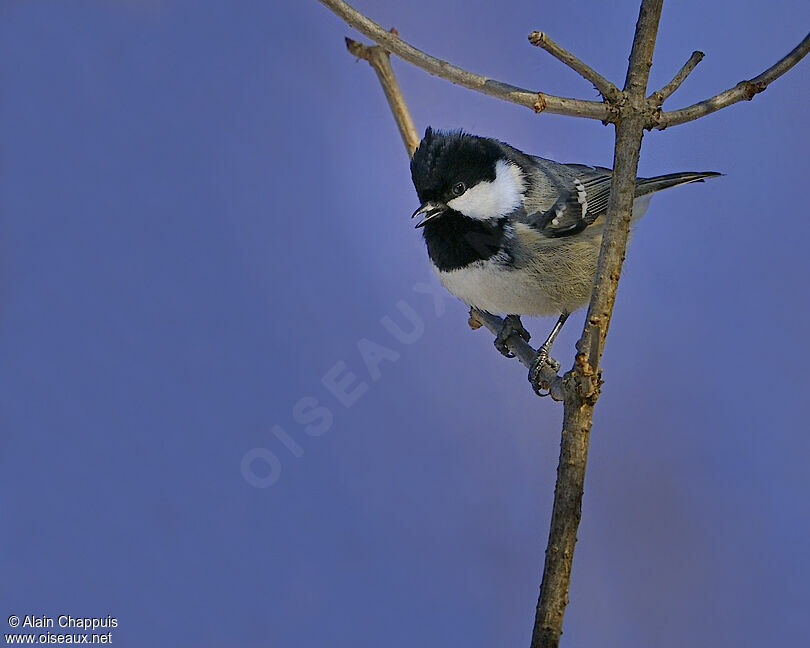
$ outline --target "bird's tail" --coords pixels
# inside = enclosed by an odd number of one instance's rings
[[[649,178],[638,178],[636,184],[635,196],[638,197],[657,192],[665,189],[683,184],[698,182],[702,182],[707,178],[722,176],[724,174],[716,172],[682,172],[657,176]]]

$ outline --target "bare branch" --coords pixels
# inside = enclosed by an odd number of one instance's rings
[[[389,54],[380,46],[366,46],[347,37],[346,42],[347,49],[354,55],[367,61],[376,73],[395,119],[409,156],[412,156],[421,141],[390,62]],[[392,29],[392,33],[397,33]]]
[[[532,31],[528,37],[530,43],[543,49],[589,81],[590,81],[606,100],[613,103],[619,101],[621,93],[617,87],[579,59],[555,42],[544,33],[539,31]]]
[[[578,345],[579,354],[572,371],[565,375],[566,394],[560,456],[550,530],[540,594],[532,639],[531,648],[555,648],[559,645],[565,608],[567,604],[572,563],[581,511],[590,432],[600,384],[599,364],[611,316],[626,250],[640,148],[647,112],[646,90],[663,0],[642,0],[624,88],[627,101],[620,106],[620,118],[617,123],[613,179],[594,286],[583,333]]]
[[[700,62],[704,58],[705,54],[699,51],[694,51],[689,59],[669,83],[659,90],[651,94],[648,98],[651,101],[657,106],[661,106],[666,99],[671,96]]]
[[[794,49],[774,65],[756,77],[747,81],[742,81],[735,86],[710,98],[682,109],[654,115],[648,127],[661,130],[665,128],[694,120],[743,100],[750,100],[759,93],[764,91],[770,83],[777,79],[799,62],[810,50],[810,34],[808,34]]]
[[[470,72],[429,55],[414,47],[394,34],[386,30],[341,0],[318,0],[350,25],[392,53],[433,75],[449,81],[455,84],[529,108],[537,112],[543,112],[594,119],[609,122],[615,120],[614,113],[606,103],[561,97],[527,90]]]

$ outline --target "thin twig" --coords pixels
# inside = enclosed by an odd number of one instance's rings
[[[702,60],[706,54],[699,51],[694,51],[689,59],[670,82],[659,90],[651,94],[648,98],[655,106],[661,106],[666,99],[672,95],[694,69]]]
[[[735,86],[710,98],[682,109],[667,112],[663,112],[653,116],[648,128],[662,129],[694,120],[741,101],[749,100],[766,89],[768,85],[777,79],[794,66],[810,52],[810,34],[808,34],[792,51],[775,64],[756,77],[750,80],[742,81]]]
[[[341,0],[318,0],[324,5],[350,25],[380,45],[386,50],[394,54],[431,74],[457,84],[531,109],[537,112],[545,112],[593,119],[609,122],[614,120],[614,111],[605,103],[554,96],[521,88],[470,72],[429,55],[414,47],[394,34],[386,30]]]
[[[544,33],[539,31],[534,31],[529,34],[529,42],[534,45],[543,49],[592,83],[605,100],[614,103],[620,100],[621,92],[617,87],[571,53],[555,42]]]
[[[616,140],[610,198],[593,290],[583,333],[578,345],[579,352],[573,370],[565,375],[566,394],[560,456],[546,557],[531,646],[535,648],[556,648],[559,644],[568,596],[573,557],[580,519],[593,410],[599,394],[600,381],[599,364],[611,316],[627,244],[640,148],[648,110],[646,90],[663,0],[642,0],[624,88],[625,101],[620,108],[620,118],[616,126]]]
[[[353,40],[347,37],[345,40],[348,51],[357,57],[367,61],[376,73],[395,119],[407,151],[410,158],[418,146],[420,139],[390,62],[389,53],[380,46],[368,46]],[[392,28],[391,33],[397,33]]]
[[[541,368],[540,381],[548,387],[548,395],[554,400],[561,401],[565,399],[565,385],[562,378],[547,364]],[[506,340],[507,347],[526,368],[530,368],[536,355],[537,351],[515,333]],[[470,316],[470,324],[471,328],[477,328],[476,324],[485,326],[491,333],[497,336],[504,325],[504,320],[493,314],[475,309],[471,309]]]
[[[507,338],[506,343],[509,349],[521,363],[527,368],[529,368],[536,354],[536,350],[516,334]],[[504,320],[498,316],[487,312],[475,309],[471,309],[470,316],[470,326],[474,329],[479,327],[474,324],[482,325],[495,335],[499,333],[503,326]]]

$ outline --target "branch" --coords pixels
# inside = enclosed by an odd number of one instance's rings
[[[531,367],[538,351],[526,343],[517,333],[506,339],[506,344],[510,351],[527,369]],[[502,318],[487,312],[472,308],[471,307],[469,325],[474,330],[482,326],[486,327],[490,332],[497,336],[502,329],[504,322]],[[565,397],[565,387],[564,380],[546,364],[542,367],[541,381],[548,390],[548,394],[554,401],[563,401]]]
[[[674,93],[687,77],[702,60],[706,54],[699,51],[694,51],[689,59],[670,82],[662,88],[652,94],[648,98],[654,105],[659,106],[670,96]]]
[[[794,66],[810,52],[810,34],[808,34],[794,49],[774,65],[751,80],[742,81],[735,86],[710,98],[682,109],[654,115],[648,127],[661,130],[670,126],[686,123],[717,111],[740,101],[749,100],[766,89],[768,85],[777,79]]]
[[[606,101],[614,103],[620,100],[621,93],[617,87],[579,59],[555,42],[544,33],[539,31],[532,31],[528,37],[530,43],[543,49],[592,83]]]
[[[390,62],[389,53],[379,46],[366,46],[347,37],[345,40],[348,51],[357,57],[367,61],[376,73],[395,119],[408,154],[412,156],[419,144],[420,139]],[[391,33],[397,33],[392,28]]]
[[[397,35],[386,30],[341,0],[318,0],[324,5],[350,25],[392,53],[433,75],[449,81],[455,84],[529,108],[537,112],[544,112],[600,120],[604,122],[612,122],[615,118],[613,110],[606,103],[560,97],[532,91],[514,86],[470,72],[427,54],[409,44]]]
[[[594,285],[583,334],[577,346],[579,352],[573,369],[565,375],[566,395],[560,456],[549,537],[531,647],[536,648],[555,648],[559,645],[565,608],[567,604],[572,563],[581,511],[590,434],[594,407],[599,394],[600,382],[599,364],[611,316],[627,244],[640,148],[647,115],[646,90],[663,0],[642,0],[624,88],[627,101],[621,105],[617,124],[613,179]]]
[[[471,307],[469,325],[474,330],[483,326],[495,335],[499,333],[502,328],[504,320],[498,316]],[[509,349],[521,363],[527,368],[529,368],[536,354],[536,350],[516,334],[507,338],[506,343]]]

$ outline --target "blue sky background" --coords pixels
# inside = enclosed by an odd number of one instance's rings
[[[532,396],[523,367],[496,354],[489,334],[467,329],[465,307],[448,296],[437,301],[423,243],[408,217],[417,205],[404,150],[373,73],[344,52],[342,39],[353,32],[315,1],[3,1],[0,14],[0,626],[9,614],[116,616],[115,645],[203,647],[528,646],[536,603],[557,463],[561,407]],[[641,174],[718,169],[727,177],[657,196],[632,242],[604,360],[604,390],[596,414],[565,640],[566,646],[799,646],[810,636],[810,438],[807,415],[810,312],[807,209],[809,64],[807,60],[753,101],[644,139]],[[594,98],[592,87],[525,39],[539,28],[619,84],[623,81],[638,2],[355,2],[356,6],[426,51],[495,78],[557,94]],[[681,107],[758,74],[802,40],[810,24],[808,2],[684,1],[665,5],[650,85],[663,86],[696,48],[707,56],[667,107]],[[467,128],[560,161],[611,164],[613,130],[596,122],[539,114],[458,88],[394,61],[418,127]],[[554,350],[567,367],[583,322],[574,316]],[[377,373],[370,374],[358,347],[381,354]],[[526,322],[541,340],[553,321],[537,319]],[[341,380],[355,400],[348,408],[334,395]]]

